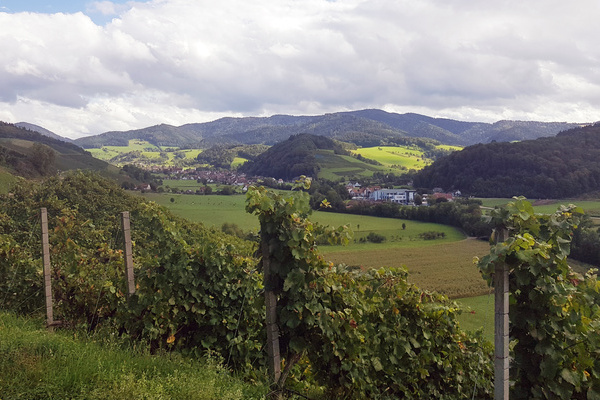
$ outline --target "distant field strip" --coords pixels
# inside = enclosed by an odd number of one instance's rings
[[[452,298],[456,298],[482,295],[489,292],[487,284],[483,279],[473,261],[474,256],[482,256],[489,253],[489,246],[487,242],[470,239],[455,242],[438,244],[433,246],[412,248],[389,248],[384,251],[377,250],[345,251],[325,254],[326,259],[335,263],[343,263],[364,268],[374,268],[384,266],[398,267],[407,266],[409,273],[409,281],[424,289],[440,292]]]
[[[129,146],[102,146],[102,148],[95,148],[87,149],[94,157],[105,161],[109,161],[118,155],[135,151],[140,151],[142,156],[150,160],[159,161],[166,166],[173,166],[177,160],[175,157],[176,152],[184,155],[185,160],[195,159],[202,150],[198,149],[189,149],[177,150],[173,147],[165,147],[161,148],[146,141],[134,139],[129,141]],[[165,154],[167,158],[161,160],[161,154]],[[129,162],[125,162],[122,164],[126,164]]]
[[[528,199],[533,204],[535,212],[547,214],[554,213],[560,205],[568,205],[573,204],[582,208],[587,213],[592,216],[600,216],[600,201],[596,200],[561,199],[559,200],[544,200]],[[491,208],[503,206],[514,199],[502,198],[479,198],[482,202],[483,207],[489,207]]]
[[[395,166],[401,166],[410,169],[421,169],[430,162],[423,158],[423,152],[421,149],[405,147],[379,146],[377,147],[362,148],[352,151],[370,159],[375,160],[388,167]]]

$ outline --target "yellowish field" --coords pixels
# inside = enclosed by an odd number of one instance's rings
[[[387,167],[404,167],[408,169],[421,169],[432,162],[429,160],[423,158],[423,151],[418,148],[384,146],[377,146],[379,147],[362,148],[352,151],[367,158],[376,160]]]
[[[486,294],[489,290],[487,284],[483,279],[473,261],[474,256],[483,256],[489,253],[489,246],[488,242],[471,239],[467,239],[458,242],[444,243],[428,247],[398,248],[388,248],[383,251],[378,250],[346,251],[325,254],[326,259],[335,263],[342,263],[353,266],[359,266],[365,269],[386,266],[394,267],[407,266],[409,273],[409,281],[423,289],[440,292],[452,298],[468,297]]]

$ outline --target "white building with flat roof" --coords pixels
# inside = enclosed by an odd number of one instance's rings
[[[382,189],[372,192],[369,197],[369,200],[376,201],[382,201],[395,203],[400,204],[410,204],[414,203],[414,197],[417,191],[406,189]]]

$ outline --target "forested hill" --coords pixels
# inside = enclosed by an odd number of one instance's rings
[[[509,197],[522,195],[531,198],[572,198],[588,193],[600,191],[600,122],[596,124],[559,133],[556,137],[551,137],[513,143],[495,143],[474,145],[437,160],[431,165],[418,172],[414,179],[414,186],[419,187],[440,187],[446,190],[460,189],[464,194],[486,197]]]
[[[252,175],[268,176],[276,178],[289,179],[302,175],[316,177],[319,171],[319,166],[316,157],[318,150],[328,150],[332,151],[336,154],[349,154],[340,144],[328,138],[309,134],[295,135],[284,141],[273,146],[253,160],[246,163],[239,170]]]
[[[106,172],[110,175],[118,174],[117,168],[110,165],[105,162],[92,157],[88,152],[76,145],[52,138],[30,130],[0,121],[0,166],[9,170],[12,174],[32,178],[49,175],[59,170],[80,169],[88,169]]]
[[[96,148],[108,145],[126,146],[129,139],[142,139],[158,146],[188,146],[207,148],[217,144],[264,144],[271,145],[285,140],[292,135],[306,133],[317,135],[366,147],[389,144],[406,144],[404,140],[416,138],[434,139],[443,144],[464,146],[479,143],[533,139],[546,136],[552,136],[562,130],[569,129],[579,125],[561,122],[501,121],[494,123],[467,122],[440,118],[435,118],[413,113],[400,114],[371,109],[311,116],[276,115],[267,117],[222,118],[213,122],[185,124],[179,127],[163,124],[141,129],[122,132],[117,131],[76,139],[76,143],[85,148]]]

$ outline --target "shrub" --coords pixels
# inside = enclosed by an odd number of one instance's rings
[[[387,240],[385,236],[374,232],[370,232],[367,236],[366,238],[369,242],[376,243],[382,243]]]

